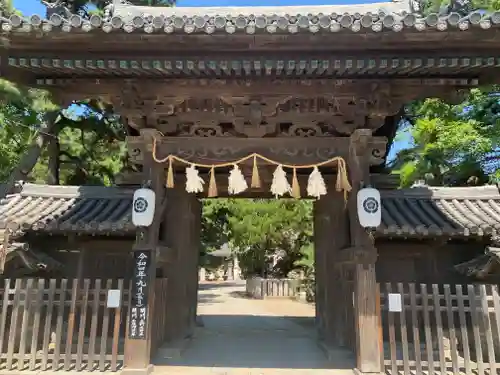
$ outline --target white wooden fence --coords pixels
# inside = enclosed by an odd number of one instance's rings
[[[297,279],[271,279],[256,277],[246,279],[246,291],[248,295],[256,299],[273,298],[294,298],[298,297],[301,281]]]

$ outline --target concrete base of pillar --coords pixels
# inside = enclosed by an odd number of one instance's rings
[[[136,368],[138,369],[130,368],[125,368],[121,371],[120,375],[149,375],[153,372],[154,368],[154,366],[152,365],[150,365],[144,368]]]

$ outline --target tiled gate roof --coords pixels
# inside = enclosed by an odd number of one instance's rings
[[[431,188],[423,187],[410,189],[386,191],[382,191],[382,219],[383,223],[378,229],[379,235],[390,236],[438,236],[461,237],[490,235],[500,233],[500,194],[497,186],[450,188],[443,187]]]
[[[25,184],[15,193],[0,202],[0,227],[8,226],[25,231],[54,234],[71,232],[80,234],[133,236],[135,229],[131,221],[131,208],[133,189],[126,188],[53,186],[43,185]],[[382,191],[382,224],[377,230],[377,237],[415,237],[438,236],[457,237],[480,236],[500,233],[500,194],[496,185],[482,187],[456,188],[419,188]]]
[[[152,33],[181,33],[185,34],[202,33],[210,34],[223,32],[227,34],[240,33],[252,34],[259,33],[286,33],[295,34],[301,32],[317,33],[325,31],[335,33],[342,31],[362,32],[399,31],[406,29],[413,31],[435,30],[443,32],[451,28],[463,31],[473,28],[488,29],[500,23],[500,12],[487,13],[475,11],[464,17],[457,13],[443,14],[433,13],[424,17],[418,14],[412,14],[408,1],[390,1],[381,3],[365,4],[308,6],[268,6],[244,7],[150,7],[127,5],[116,5],[110,8],[104,17],[96,14],[87,20],[76,14],[68,15],[64,17],[54,14],[47,19],[39,15],[34,15],[27,19],[16,14],[8,19],[0,19],[1,28],[5,32],[19,30],[24,32],[39,29],[45,32],[53,31],[71,32],[101,30],[107,33],[122,31],[129,33],[135,32]]]
[[[0,202],[0,225],[28,231],[56,233],[69,232],[88,234],[128,235],[133,233],[135,229],[131,221],[131,210],[133,190],[122,188],[117,188],[86,186],[52,186],[46,185],[24,184],[18,193],[9,196]]]

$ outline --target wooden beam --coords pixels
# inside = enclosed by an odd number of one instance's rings
[[[164,99],[200,97],[198,98],[257,96],[277,96],[294,94],[299,97],[330,96],[335,97],[350,96],[354,97],[367,96],[378,96],[377,87],[390,86],[394,101],[397,97],[404,102],[421,95],[432,96],[437,92],[444,90],[449,91],[459,88],[470,88],[478,85],[478,77],[468,78],[453,75],[439,78],[374,78],[316,79],[292,78],[274,79],[253,77],[249,79],[177,78],[167,79],[149,78],[133,79],[98,77],[55,79],[38,79],[30,84],[56,93],[60,97],[69,97],[73,100],[80,100],[92,97],[100,97],[113,103],[118,112],[129,111],[141,111],[144,106],[134,103],[134,94],[145,99],[159,97]]]
[[[372,186],[382,190],[395,189],[399,186],[399,176],[383,174],[373,173],[369,175]],[[118,178],[117,184],[120,186],[137,186],[141,184],[142,178],[142,172],[123,172]],[[256,192],[269,190],[266,185],[271,184],[271,176],[274,169],[270,169],[267,173],[267,167],[261,175],[261,182],[266,186],[262,189],[251,189]],[[227,174],[216,174],[217,184],[223,191],[227,191]],[[184,183],[185,181],[184,171],[177,171],[174,178],[175,182]],[[322,173],[325,180],[328,186],[335,181],[336,176],[328,173]],[[298,175],[299,182],[302,188],[307,182],[308,174],[303,175]],[[246,177],[250,177],[251,171],[243,169],[243,173]],[[201,172],[200,175],[205,179],[210,176],[206,173]],[[259,171],[262,172],[264,168],[259,168]],[[331,172],[334,173],[333,169]]]
[[[496,37],[499,29],[493,27],[489,30],[473,27],[465,32],[456,27],[449,27],[447,31],[438,31],[433,27],[426,27],[426,31],[420,31],[410,28],[402,32],[330,32],[313,35],[308,31],[290,35],[279,33],[233,34],[200,34],[196,32],[190,35],[183,33],[164,34],[163,28],[152,34],[141,32],[124,33],[119,31],[107,33],[93,31],[88,33],[72,28],[72,32],[58,32],[55,38],[54,31],[33,38],[38,28],[33,27],[31,33],[21,32],[9,33],[9,52],[19,51],[30,56],[44,56],[53,52],[59,59],[74,58],[81,55],[82,60],[97,55],[106,57],[112,55],[119,58],[150,56],[173,56],[177,58],[184,56],[209,56],[217,52],[221,58],[228,60],[233,56],[244,58],[251,57],[251,53],[263,55],[265,60],[268,55],[317,56],[327,53],[334,56],[339,54],[350,55],[355,54],[359,51],[376,51],[380,54],[399,56],[404,53],[426,55],[433,54],[437,51],[445,51],[452,55],[459,50],[465,55],[478,53],[493,55],[497,53]],[[92,51],[91,55],[82,51]],[[156,46],[152,52],[151,45]]]
[[[226,137],[158,137],[156,157],[163,162],[165,168],[169,165],[165,158],[171,154],[194,163],[213,165],[236,161],[255,153],[260,154],[272,160],[282,164],[305,165],[316,164],[338,156],[347,158],[349,151],[349,137],[315,137],[305,138],[301,137],[279,138],[248,138]],[[141,136],[135,137],[129,136],[127,140],[128,153],[133,163],[142,164],[144,160],[144,155],[152,151],[152,141]],[[384,137],[372,137],[367,146],[370,156],[369,163],[374,164],[380,164],[384,161],[387,139]],[[258,160],[259,165],[267,165],[266,161]],[[246,165],[252,165],[252,160],[247,160]],[[174,164],[185,167],[179,163]],[[332,163],[333,168],[336,163]]]

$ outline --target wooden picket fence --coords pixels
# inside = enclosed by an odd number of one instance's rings
[[[295,279],[275,279],[267,278],[253,277],[246,280],[246,293],[250,296],[257,299],[274,298],[291,298],[296,296],[302,281]]]
[[[448,285],[380,284],[382,313],[382,324],[384,343],[384,352],[383,361],[386,373],[393,375],[398,374],[468,374],[487,375],[500,374],[500,302],[498,285]],[[388,297],[390,293],[400,294],[402,302],[402,312],[390,312],[388,308]]]
[[[59,370],[118,371],[123,365],[127,310],[129,303],[130,285],[122,280],[81,280],[53,279],[49,280],[39,279],[6,279],[0,293],[0,370],[32,371]],[[107,308],[107,292],[113,289],[121,290],[120,308]]]

